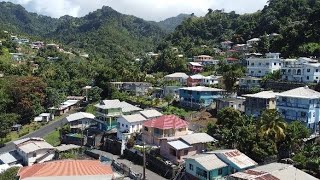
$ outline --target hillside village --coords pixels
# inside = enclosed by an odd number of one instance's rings
[[[320,59],[313,54],[289,57],[267,48],[266,42],[285,36],[277,32],[249,37],[241,43],[235,42],[230,38],[214,44],[204,43],[192,48],[192,52],[187,52],[180,47],[172,45],[163,48],[145,49],[145,52],[133,53],[127,52],[122,56],[118,54],[119,49],[113,50],[115,54],[97,53],[100,47],[96,45],[97,51],[80,46],[75,47],[71,43],[65,44],[60,41],[41,38],[15,32],[0,26],[0,126],[0,179],[17,179],[21,180],[44,179],[164,179],[182,180],[197,179],[205,180],[216,179],[243,180],[265,179],[276,180],[298,179],[315,180],[320,178]],[[113,61],[106,61],[101,57],[114,57]],[[185,22],[191,21],[195,17],[191,16]]]

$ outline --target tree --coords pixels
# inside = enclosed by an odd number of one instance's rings
[[[7,180],[15,180],[17,179],[17,175],[19,168],[20,167],[14,167],[10,168],[5,171],[1,173],[0,174],[0,179]]]
[[[19,120],[19,115],[12,113],[8,114],[0,114],[0,138],[5,138],[10,131],[11,131],[11,127]]]
[[[273,139],[275,142],[279,142],[285,139],[286,135],[285,132],[287,128],[287,124],[283,119],[278,111],[274,109],[266,109],[262,114],[259,120],[260,127],[259,131],[260,129],[261,136],[265,137],[269,137]]]
[[[227,64],[224,62],[220,61],[219,64],[218,72],[223,75],[223,77],[225,88],[227,91],[227,92],[231,93],[235,91],[236,90],[236,86],[235,85],[237,81],[237,79],[243,76],[244,75],[243,68],[240,66],[235,64],[231,65]]]
[[[92,88],[88,91],[88,93],[89,101],[92,102],[96,102],[100,100],[101,100],[101,94],[103,90],[100,88],[96,86]]]

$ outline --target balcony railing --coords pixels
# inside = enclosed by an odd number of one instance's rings
[[[290,107],[294,108],[298,108],[309,109],[310,105],[295,103],[285,102],[277,101],[277,106]]]

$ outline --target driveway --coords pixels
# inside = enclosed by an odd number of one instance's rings
[[[62,116],[57,120],[49,124],[44,126],[37,130],[31,133],[19,138],[20,139],[31,137],[40,137],[42,138],[48,134],[54,131],[55,131],[55,129],[62,126],[67,123],[67,120],[64,118],[67,116],[71,113],[74,113],[72,112],[65,114]],[[0,148],[0,154],[3,153],[8,152],[15,149],[15,146],[12,141],[10,142],[8,142],[5,147]]]

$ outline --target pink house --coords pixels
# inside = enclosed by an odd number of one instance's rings
[[[161,139],[160,144],[160,154],[165,158],[176,164],[179,164],[185,160],[183,159],[193,155],[201,153],[206,150],[207,146],[207,143],[216,142],[217,140],[205,133],[193,133],[195,134],[190,134],[179,137],[169,138],[165,138]]]
[[[190,71],[193,73],[199,73],[203,71],[204,70],[203,65],[199,64],[201,63],[195,62],[189,62],[188,66]]]
[[[188,133],[188,122],[185,121],[174,115],[162,115],[164,116],[147,121],[146,120],[143,124],[143,132],[142,136],[144,141],[148,144],[153,144],[159,146],[160,144],[160,140],[164,138],[173,137],[177,137],[185,135]]]

